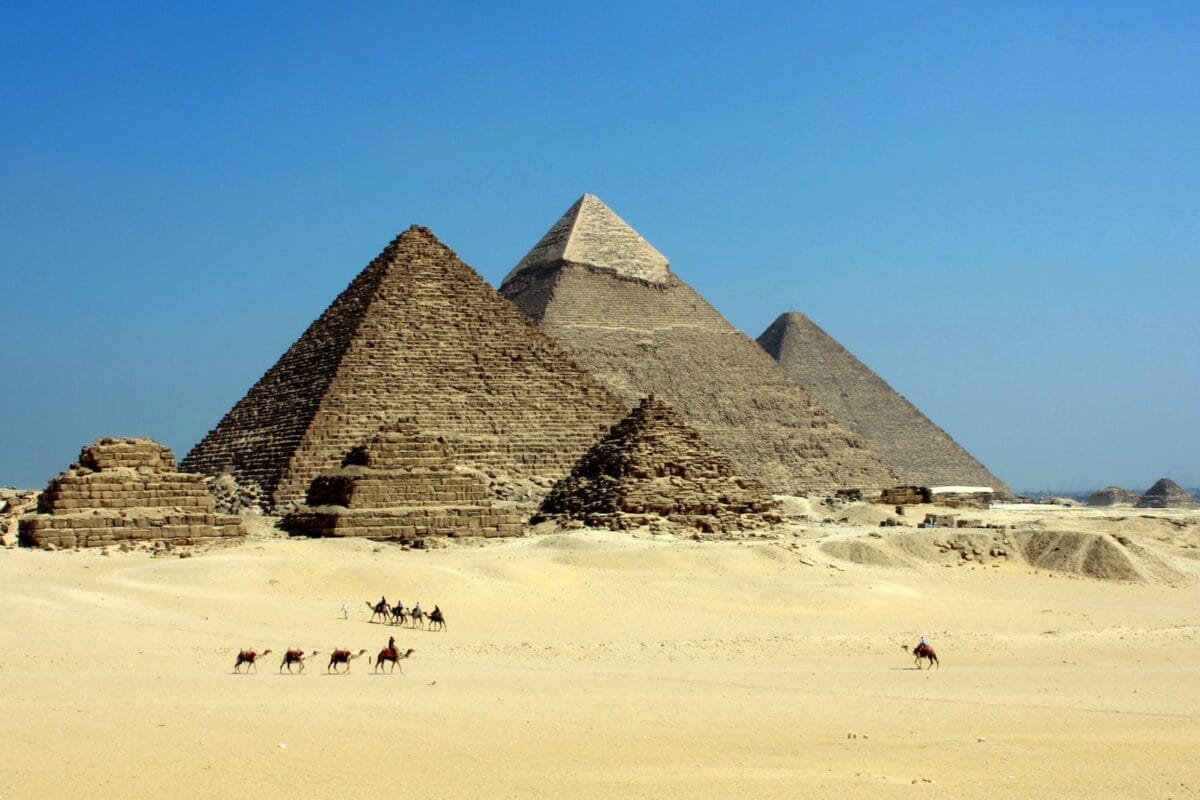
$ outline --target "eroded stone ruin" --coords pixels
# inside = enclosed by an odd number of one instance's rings
[[[182,462],[186,469],[216,476],[227,469],[239,483],[260,485],[266,505],[282,510],[303,500],[314,477],[339,466],[347,452],[398,419],[410,419],[422,431],[443,439],[454,461],[504,477],[558,479],[628,409],[425,228],[412,226],[386,247]]]
[[[759,345],[842,424],[860,436],[901,481],[918,486],[962,485],[992,487],[1000,497],[1009,495],[1008,488],[945,432],[827,333],[798,311],[781,314],[757,340]]]
[[[850,487],[878,489],[900,483],[857,435],[844,428],[756,344],[745,336],[669,269],[668,260],[594,196],[584,194],[508,274],[500,290],[629,406],[651,393],[670,404],[686,422],[731,459],[739,474],[758,479],[773,491],[795,493],[828,492]]]
[[[737,476],[731,460],[711,445],[663,401],[649,396],[584,455],[568,476],[557,483],[543,501],[538,518],[579,520],[592,527],[630,528],[661,520],[710,532],[755,529],[780,521],[776,502],[758,481]]]
[[[1121,505],[1134,506],[1140,498],[1137,492],[1117,486],[1110,486],[1090,494],[1086,505],[1102,507]]]
[[[523,521],[513,508],[491,503],[483,476],[476,471],[456,470],[444,443],[434,436],[420,433],[415,425],[406,421],[378,434],[368,442],[351,450],[340,467],[320,474],[310,484],[305,505],[284,517],[282,524],[291,534],[313,536],[355,536],[394,541],[417,541],[429,536],[461,537],[466,536],[496,537],[521,535]]]
[[[171,450],[148,438],[103,438],[82,448],[79,461],[51,480],[39,498],[38,513],[20,518],[20,537],[23,544],[55,548],[118,545],[129,541],[162,540],[180,544],[242,535],[239,518],[215,513],[212,497],[207,492],[203,476],[177,471]]]

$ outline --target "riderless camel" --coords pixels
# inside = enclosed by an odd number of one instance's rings
[[[304,662],[309,659],[318,655],[320,651],[316,651],[306,654],[305,651],[298,649],[289,649],[285,653],[280,666],[280,673],[285,666],[291,674],[293,665],[298,665],[301,673],[304,671]]]
[[[250,667],[254,667],[254,671],[257,672],[256,659],[273,652],[269,649],[260,652],[252,650],[241,650],[238,655],[234,668],[234,673],[239,673],[241,664],[248,664],[247,670],[248,672]]]
[[[341,664],[346,664],[346,673],[348,673],[350,666],[350,662],[354,659],[360,657],[368,651],[365,648],[360,650],[356,655],[347,650],[339,649],[333,651],[327,668],[327,673],[332,667],[334,673],[337,673],[336,665]]]

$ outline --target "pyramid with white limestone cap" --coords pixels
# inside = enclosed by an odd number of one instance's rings
[[[667,259],[594,195],[584,194],[550,229],[505,278],[505,283],[523,270],[568,263],[606,271],[619,276],[661,285],[666,283],[670,275]]]
[[[775,492],[826,492],[842,488],[881,488],[896,484],[896,478],[857,436],[839,424],[765,352],[733,326],[668,267],[666,259],[593,196],[585,195],[559,220],[502,283],[501,292],[630,407],[651,393],[674,408],[685,422],[730,458],[737,474],[756,479]]]

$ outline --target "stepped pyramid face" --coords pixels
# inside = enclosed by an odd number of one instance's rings
[[[1175,482],[1167,478],[1163,478],[1156,482],[1136,503],[1137,508],[1200,508],[1200,500],[1184,490]]]
[[[1135,505],[1139,499],[1137,492],[1120,487],[1110,486],[1092,493],[1088,498],[1087,505],[1093,506]]]
[[[544,500],[540,510],[542,515],[581,519],[594,525],[618,522],[612,515],[633,515],[638,524],[655,515],[693,526],[703,520],[709,528],[725,530],[760,527],[768,523],[777,504],[759,482],[738,477],[729,458],[705,441],[700,434],[688,426],[668,404],[649,396],[584,455],[569,476],[558,482]]]
[[[757,340],[761,347],[781,364],[783,368],[841,423],[859,435],[903,483],[926,487],[963,485],[993,488],[1000,495],[1009,495],[1008,488],[942,430],[865,365],[805,316],[796,311],[781,315]]]
[[[860,438],[843,428],[754,343],[736,329],[669,269],[665,259],[594,197],[585,194],[504,281],[501,291],[629,406],[651,393],[670,404],[691,427],[729,456],[739,474],[758,479],[775,492],[818,492],[850,487],[879,488],[896,483],[895,477],[863,444]]]
[[[349,451],[341,466],[317,476],[308,488],[307,505],[284,517],[282,526],[293,534],[313,536],[360,536],[375,539],[410,541],[428,536],[514,536],[522,533],[522,520],[509,508],[499,508],[489,502],[486,484],[478,473],[456,471],[444,443],[422,432],[405,420],[372,437],[370,441]]]
[[[243,535],[238,517],[216,514],[202,475],[177,472],[171,450],[148,438],[105,438],[82,448],[79,461],[53,479],[39,498],[37,514],[20,518],[20,536],[25,543],[38,546],[77,547],[120,545],[137,540],[163,540],[186,544],[201,540]]]
[[[558,477],[627,410],[620,402],[426,229],[414,226],[399,236],[366,267],[213,430],[190,453],[182,464],[191,471],[215,474],[228,466],[238,480],[258,482],[274,505],[301,502],[313,477],[339,465],[349,450],[401,418],[412,420],[422,431],[443,438],[455,462],[509,477]]]

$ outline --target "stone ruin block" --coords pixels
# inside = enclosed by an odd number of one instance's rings
[[[513,510],[491,503],[483,478],[477,473],[456,470],[443,439],[421,433],[411,420],[402,420],[365,443],[350,450],[339,468],[317,476],[310,484],[305,505],[285,516],[281,525],[293,535],[318,536],[354,536],[404,542],[434,536],[463,537],[519,536],[523,530],[522,520]]]
[[[177,472],[171,450],[148,438],[104,438],[82,448],[79,461],[51,480],[39,499],[37,513],[20,518],[20,542],[25,545],[57,548],[102,546],[129,541],[166,540],[182,544],[243,535],[239,518],[215,513],[213,500],[206,490],[203,476]]]

